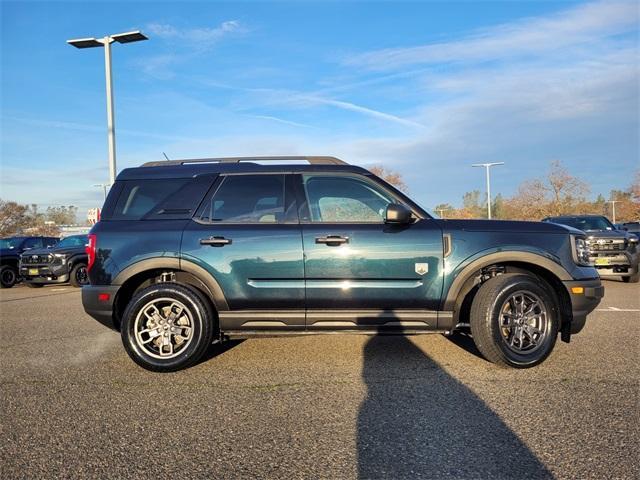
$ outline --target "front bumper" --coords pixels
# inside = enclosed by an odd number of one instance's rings
[[[593,311],[597,307],[604,295],[604,287],[601,283],[600,278],[588,280],[570,281],[563,282],[567,290],[571,300],[572,315],[571,330],[571,334],[579,333],[585,325],[587,315]]]
[[[85,312],[102,324],[117,331],[119,327],[114,316],[114,301],[117,293],[120,286],[98,286],[88,285],[82,287],[82,301]],[[108,295],[108,300],[101,300],[99,295],[103,296]]]
[[[69,273],[67,264],[57,265],[46,264],[34,265],[29,264],[25,265],[21,263],[19,270],[20,275],[24,281],[28,283],[47,284],[65,283],[69,281]]]
[[[589,260],[597,270],[601,277],[607,277],[611,276],[620,277],[625,277],[634,275],[638,273],[639,265],[639,256],[636,250],[632,253],[628,252],[606,253],[591,253]]]

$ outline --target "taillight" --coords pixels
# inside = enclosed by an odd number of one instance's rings
[[[88,243],[85,247],[85,252],[87,253],[88,259],[87,267],[87,271],[90,271],[95,261],[96,255],[96,246],[97,238],[96,234],[88,234]]]

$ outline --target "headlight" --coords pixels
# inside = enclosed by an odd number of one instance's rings
[[[573,257],[574,262],[579,265],[584,266],[590,266],[591,264],[589,260],[589,242],[585,237],[571,236],[572,243]]]
[[[66,255],[64,254],[53,254],[53,256],[57,262],[59,262],[64,263],[66,260]]]

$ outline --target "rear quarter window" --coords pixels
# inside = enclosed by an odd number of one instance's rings
[[[152,219],[190,219],[213,181],[213,177],[196,177],[191,178],[132,180],[116,182],[121,185],[114,186],[119,192],[116,200],[108,199],[114,205],[105,205],[102,220],[129,220]]]

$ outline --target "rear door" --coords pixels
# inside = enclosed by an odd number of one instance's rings
[[[282,173],[270,174],[231,174],[221,176],[208,194],[193,220],[189,222],[183,234],[182,249],[182,260],[192,262],[208,271],[220,285],[230,310],[219,313],[221,328],[225,330],[251,330],[304,328],[304,268],[302,242],[295,198],[291,186],[291,179]]]
[[[435,329],[442,286],[442,230],[431,218],[417,218],[410,224],[385,224],[384,219],[387,206],[391,203],[403,203],[392,192],[385,190],[384,186],[362,175],[350,174],[307,174],[298,176],[305,263],[307,322],[308,329],[360,329],[395,328],[405,330]]]

